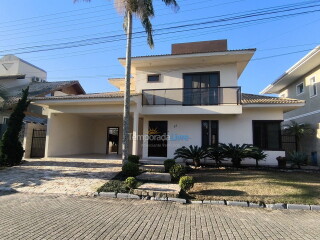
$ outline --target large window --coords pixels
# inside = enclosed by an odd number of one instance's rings
[[[183,75],[184,81],[184,92],[183,97],[184,95],[183,104],[186,105],[215,105],[219,103],[218,98],[219,100],[219,90],[218,88],[220,84],[219,72],[210,72],[208,73],[187,73]]]
[[[256,120],[258,121],[253,121],[253,145],[260,148],[264,150],[281,150],[281,121],[262,121]]]
[[[218,130],[218,121],[214,120],[203,120],[202,123],[202,146],[206,146],[217,145],[219,141],[218,138],[219,131]]]
[[[310,88],[309,86],[310,97],[313,97],[317,95],[316,81],[315,77],[312,77],[310,80]]]

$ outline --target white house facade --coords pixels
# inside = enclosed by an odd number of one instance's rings
[[[241,93],[241,88],[238,84],[238,80],[254,53],[256,49],[228,50],[226,40],[179,44],[173,45],[171,54],[163,55],[135,57],[132,59],[131,99],[130,116],[130,153],[140,155],[143,159],[156,160],[162,160],[174,157],[174,151],[179,147],[192,145],[205,146],[221,143],[245,144],[253,144],[265,150],[268,155],[267,159],[260,164],[271,165],[277,165],[276,157],[286,155],[281,147],[280,125],[283,120],[283,113],[304,106],[304,101],[292,99],[271,97]],[[53,157],[82,154],[121,154],[121,147],[124,79],[109,79],[110,83],[119,88],[118,92],[79,95],[75,96],[56,96],[34,99],[34,104],[44,107],[48,115],[48,122],[45,157]],[[249,158],[243,163],[254,163]],[[126,60],[121,58],[120,62],[123,66]]]

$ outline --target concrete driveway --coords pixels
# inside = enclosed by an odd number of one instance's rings
[[[0,191],[28,192],[33,193],[49,193],[62,194],[85,195],[92,195],[96,190],[100,186],[115,176],[119,172],[121,171],[121,160],[117,158],[108,158],[104,155],[90,155],[86,156],[76,156],[45,159],[29,159],[22,165],[0,170]]]

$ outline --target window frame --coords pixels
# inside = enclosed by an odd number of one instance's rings
[[[265,151],[283,151],[282,144],[281,123],[284,121],[282,120],[252,120],[252,142],[253,146],[259,147],[260,148]],[[255,129],[254,123],[258,123],[256,122],[265,123],[279,123],[279,127],[278,136],[279,145],[278,149],[273,149],[268,146],[267,147],[257,146],[255,143],[255,136],[254,127]],[[266,132],[265,128],[264,126],[264,132]],[[268,142],[268,137],[266,140],[266,142]],[[269,136],[265,136],[267,137]]]
[[[10,117],[5,117],[5,115],[2,119],[2,124],[8,124],[9,118]],[[6,123],[5,121],[6,119]]]
[[[156,83],[160,82],[160,80],[161,74],[148,74],[147,77],[147,83]],[[158,79],[157,81],[151,81],[150,82],[149,77],[156,77],[157,75]]]
[[[302,82],[296,85],[296,94],[297,96],[303,94],[304,92],[305,87],[304,86],[304,82]],[[298,90],[300,88],[298,88],[301,84],[302,86],[302,92],[299,93]]]
[[[310,98],[316,97],[317,95],[318,90],[317,92],[316,77],[314,76],[310,78],[309,79],[309,94]],[[315,94],[313,95],[310,94],[312,93],[315,88]],[[312,83],[311,85],[311,81],[315,81]]]

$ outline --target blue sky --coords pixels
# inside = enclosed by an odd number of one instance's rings
[[[46,49],[50,48],[53,44],[97,37],[107,37],[124,33],[122,27],[123,17],[115,11],[112,1],[102,0],[94,0],[90,3],[82,2],[74,4],[72,0],[57,0],[53,1],[33,0],[1,0],[0,17],[0,56],[4,54],[14,54],[46,70],[50,81],[79,80],[87,92],[116,91],[107,81],[108,77],[124,77],[124,70],[116,58],[125,56],[125,41],[111,38],[104,43],[81,47],[48,51],[24,53],[26,47],[42,45],[47,45]],[[133,55],[163,54],[170,53],[172,43],[213,40],[218,39],[228,39],[229,49],[258,48],[256,53],[239,80],[243,92],[252,93],[257,93],[274,80],[309,51],[319,44],[320,34],[319,28],[320,20],[319,11],[305,15],[293,16],[289,18],[252,24],[232,26],[221,28],[213,27],[189,31],[178,32],[173,30],[162,32],[155,36],[155,47],[152,51],[147,45],[145,35],[133,39]],[[300,0],[271,0],[267,1],[247,0],[177,0],[181,9],[175,13],[158,0],[155,3],[156,16],[152,20],[154,29],[205,21],[220,16],[228,16],[246,11],[292,3],[307,2]],[[139,22],[134,20],[134,31],[138,32],[143,30]],[[263,58],[283,54],[283,56],[268,58]]]

